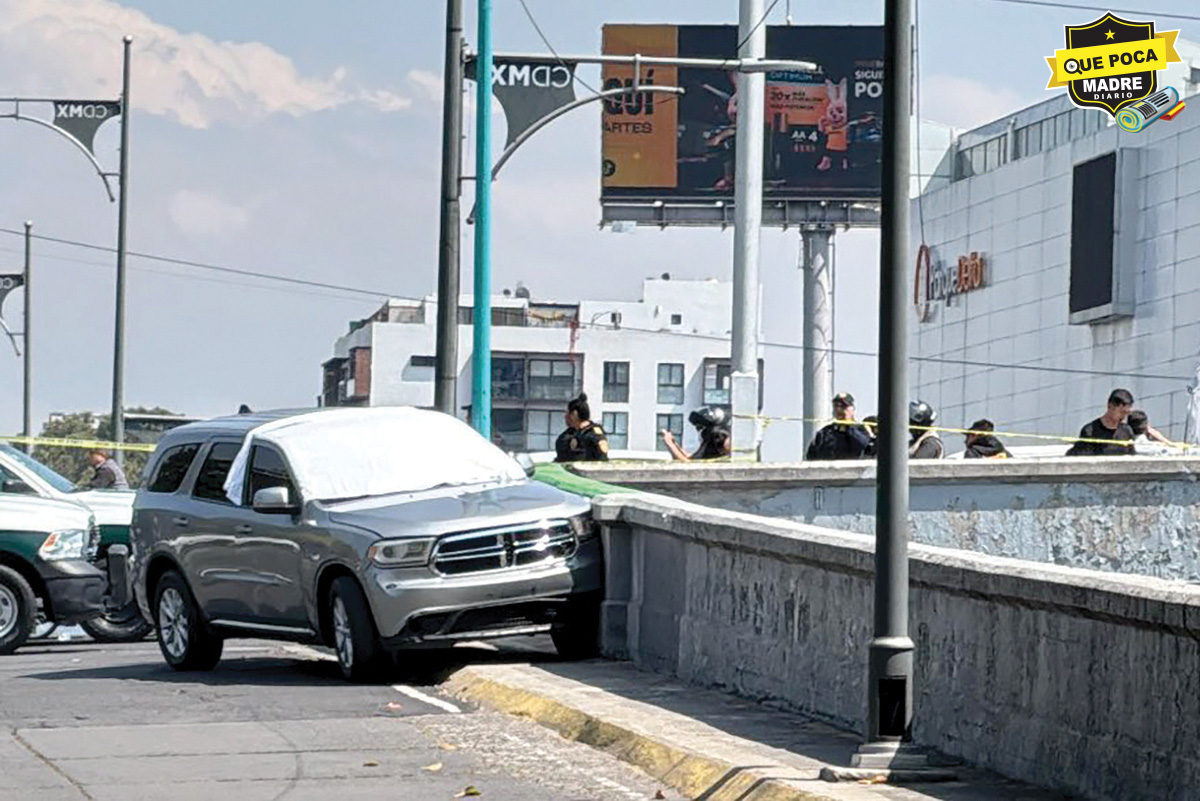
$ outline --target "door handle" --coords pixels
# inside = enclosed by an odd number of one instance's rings
[[[187,527],[190,523],[189,518],[182,516],[179,516],[172,518],[172,522],[179,527]]]
[[[251,525],[246,524],[242,524],[235,527],[235,532],[244,535],[248,535],[252,533],[253,529]]]

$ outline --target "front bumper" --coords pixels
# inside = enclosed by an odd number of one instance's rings
[[[104,610],[104,601],[107,585],[107,576],[94,566],[83,560],[68,559],[45,562],[40,572],[47,589],[47,618],[60,625],[69,625],[99,616]]]
[[[398,645],[426,640],[441,641],[469,637],[529,632],[546,628],[553,613],[548,610],[578,596],[598,593],[603,587],[603,558],[599,537],[582,542],[570,558],[530,567],[514,568],[453,576],[438,576],[427,568],[386,569],[371,567],[365,572],[364,584],[379,634],[386,643]],[[453,625],[461,619],[464,627],[456,629]],[[497,610],[497,614],[488,615],[485,610]]]

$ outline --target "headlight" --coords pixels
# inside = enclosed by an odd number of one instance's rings
[[[577,540],[581,542],[597,537],[599,534],[599,527],[592,517],[590,513],[573,516],[569,520],[572,530],[575,535]]]
[[[84,557],[88,534],[87,530],[79,529],[71,529],[52,532],[38,549],[39,557],[45,560],[79,559]]]
[[[371,545],[368,551],[368,558],[380,566],[394,567],[423,565],[428,563],[430,552],[434,542],[433,538],[422,538],[418,539],[382,540]]]

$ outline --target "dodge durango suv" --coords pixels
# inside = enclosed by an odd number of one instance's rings
[[[226,637],[266,637],[333,646],[345,678],[354,681],[373,679],[400,650],[468,639],[549,632],[563,656],[584,657],[597,651],[603,578],[601,546],[587,500],[532,480],[518,463],[453,416],[407,407],[375,407],[240,415],[181,426],[164,435],[151,459],[134,504],[132,544],[135,596],[144,616],[155,626],[163,658],[175,669],[211,669],[219,660]]]

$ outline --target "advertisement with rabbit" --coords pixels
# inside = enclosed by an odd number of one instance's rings
[[[882,27],[772,26],[767,31],[767,58],[813,61],[819,66],[818,72],[768,71],[765,82],[764,198],[776,200],[850,199],[875,200],[880,194],[883,109],[883,31]],[[629,92],[606,100],[602,117],[602,200],[662,199],[674,202],[728,200],[733,196],[736,124],[739,101],[737,72],[718,69],[673,68],[670,75],[685,92],[681,97],[656,96],[635,90],[631,65],[606,65],[604,73],[604,89],[628,88]],[[738,43],[736,26],[606,25],[603,36],[605,54],[678,56],[684,58],[735,58]],[[643,67],[638,89],[649,83],[668,84],[664,68]]]

